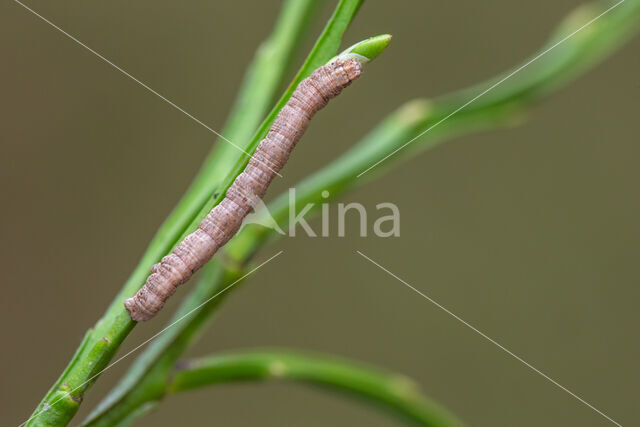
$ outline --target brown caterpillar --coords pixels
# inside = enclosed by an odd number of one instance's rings
[[[362,63],[353,57],[348,59],[337,59],[317,69],[307,78],[301,81],[286,104],[278,114],[265,139],[261,141],[245,169],[235,180],[228,190],[224,198],[202,221],[197,230],[190,234],[168,255],[163,258],[160,263],[153,266],[145,284],[132,298],[125,300],[124,304],[134,321],[145,321],[151,319],[163,306],[179,285],[188,281],[192,274],[210,260],[217,250],[229,241],[241,226],[244,218],[250,213],[258,199],[263,197],[271,181],[288,160],[290,153],[305,131],[313,115],[361,75]]]

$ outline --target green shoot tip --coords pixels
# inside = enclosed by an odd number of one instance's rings
[[[377,57],[386,49],[392,38],[392,36],[388,34],[383,34],[366,39],[351,46],[335,57],[330,60],[329,62],[339,59],[343,60],[352,58],[357,60],[362,64],[368,63]]]

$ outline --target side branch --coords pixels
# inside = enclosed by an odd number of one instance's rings
[[[314,355],[284,350],[253,350],[248,351],[220,354],[183,363],[167,387],[167,393],[175,393],[228,382],[281,380],[306,383],[330,390],[344,393],[353,397],[363,398],[370,403],[389,411],[405,420],[424,426],[459,426],[463,424],[446,410],[434,402],[425,397],[411,380],[401,375],[384,372],[361,364],[327,356]]]

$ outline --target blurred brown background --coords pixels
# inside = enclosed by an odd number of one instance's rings
[[[402,211],[402,236],[395,239],[359,238],[354,225],[346,238],[285,238],[264,250],[263,259],[282,249],[286,253],[254,276],[228,302],[191,356],[251,346],[290,346],[343,355],[413,376],[428,393],[473,426],[608,425],[606,420],[354,253],[361,250],[621,423],[637,425],[640,374],[638,334],[640,203],[638,196],[640,40],[636,39],[588,74],[534,109],[523,126],[463,137],[428,152],[342,199],[361,202],[373,209],[378,202],[395,202]],[[23,422],[66,364],[87,328],[95,322],[135,265],[154,232],[181,195],[215,139],[213,135],[10,0],[0,6],[1,101],[0,154],[1,252],[2,398],[1,425]],[[273,196],[338,155],[399,104],[413,97],[438,95],[482,80],[519,63],[543,43],[555,24],[580,1],[439,1],[366,2],[345,38],[345,46],[371,35],[388,32],[395,36],[390,49],[368,69],[365,77],[317,118],[269,195]],[[220,130],[243,71],[259,42],[269,34],[280,2],[166,1],[51,2],[31,0],[29,6],[214,128]],[[220,386],[167,399],[159,410],[138,425],[310,426],[335,425],[395,426],[396,419],[339,396],[291,384]],[[76,424],[115,382],[133,358],[106,372],[87,396]],[[162,321],[136,327],[120,355],[161,329]],[[330,14],[334,2],[324,3],[317,13],[313,35],[303,43],[306,51]],[[180,298],[174,298],[163,314],[166,318]]]

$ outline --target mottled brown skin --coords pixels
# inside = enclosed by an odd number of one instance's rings
[[[289,100],[277,116],[265,139],[261,141],[245,169],[236,179],[227,192],[224,199],[203,219],[197,230],[189,235],[168,255],[163,258],[160,263],[153,266],[145,284],[132,298],[125,300],[124,304],[134,321],[145,321],[151,319],[163,306],[179,285],[188,281],[192,274],[210,260],[217,250],[229,241],[239,229],[245,216],[251,212],[257,201],[263,197],[270,183],[287,161],[292,150],[305,131],[313,115],[323,107],[361,74],[362,65],[355,59],[337,60],[315,70],[311,76],[301,81]]]

